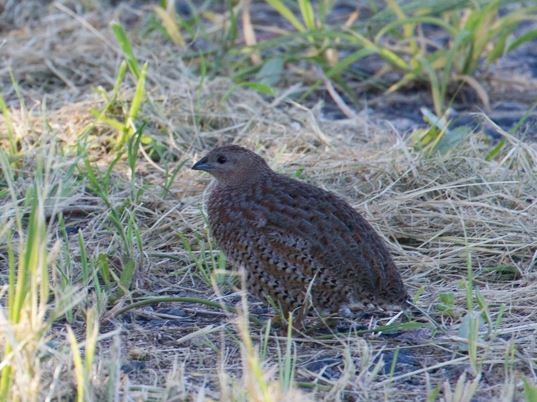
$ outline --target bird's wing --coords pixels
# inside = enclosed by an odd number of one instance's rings
[[[275,276],[281,276],[294,283],[308,286],[311,281],[315,279],[315,285],[320,288],[327,288],[327,290],[336,286],[336,278],[320,258],[319,245],[314,239],[308,238],[292,232],[269,225],[265,228],[260,230],[256,239],[256,252],[259,258],[263,260],[267,269]]]
[[[348,261],[353,263],[345,268],[351,277],[358,281],[358,291],[366,294],[370,289],[378,300],[399,303],[405,301],[408,297],[399,272],[384,241],[371,225],[362,216],[343,200],[329,193],[327,197],[332,200],[330,209],[335,217],[348,228],[351,236]],[[369,282],[361,282],[364,268],[369,272]]]
[[[258,213],[264,216],[265,225],[261,228],[267,237],[282,254],[293,255],[286,247],[295,248],[294,244],[300,244],[307,249],[300,252],[308,256],[308,261],[305,265],[311,265],[317,270],[315,274],[329,282],[335,280],[353,287],[358,294],[372,297],[388,295],[395,289],[404,289],[397,270],[381,238],[364,218],[344,201],[333,194],[315,187],[288,178],[287,193],[270,192],[261,202]],[[284,246],[280,245],[285,238]]]

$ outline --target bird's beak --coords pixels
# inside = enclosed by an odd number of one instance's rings
[[[201,159],[192,166],[191,169],[196,170],[208,171],[212,170],[212,166],[213,165],[209,164],[208,159],[209,158],[205,157]]]

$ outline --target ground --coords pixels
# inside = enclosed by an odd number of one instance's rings
[[[418,125],[414,120],[404,128],[398,126],[396,103],[374,94],[375,112],[364,110],[351,117],[331,114],[335,104],[314,102],[311,97],[301,103],[284,96],[269,96],[219,75],[207,77],[194,71],[173,42],[147,25],[152,6],[136,3],[60,2],[26,5],[7,1],[0,22],[0,83],[5,106],[0,128],[2,146],[0,190],[0,311],[2,339],[15,339],[12,353],[0,354],[17,375],[10,388],[22,400],[73,400],[83,386],[87,400],[307,400],[442,400],[446,401],[531,400],[531,384],[536,382],[535,370],[537,223],[537,150],[534,124],[514,136],[495,124],[482,115],[491,132],[468,136],[461,145],[443,154],[427,154],[414,147],[406,130]],[[213,146],[234,142],[257,151],[278,171],[338,193],[368,220],[386,240],[419,312],[376,316],[329,327],[313,316],[307,330],[290,332],[270,321],[277,312],[244,292],[234,267],[228,266],[209,236],[204,206],[210,177],[188,167]],[[25,268],[26,246],[32,238],[32,222],[43,223],[45,241],[35,265],[46,267],[27,290],[49,289],[49,294],[28,302],[16,323],[10,313],[10,260]],[[128,67],[123,82],[116,83],[124,56],[109,26],[114,19],[125,26],[139,61],[148,65],[144,97],[139,113],[133,112],[139,81]],[[485,158],[499,137],[507,142],[496,158]],[[92,338],[96,346],[93,361],[87,364]],[[77,347],[87,367],[76,365]],[[526,93],[534,91],[535,81],[528,80]]]

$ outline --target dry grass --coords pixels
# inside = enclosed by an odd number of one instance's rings
[[[446,156],[425,157],[411,150],[398,133],[376,127],[361,117],[339,122],[323,121],[316,109],[306,109],[285,98],[267,101],[253,91],[237,88],[226,79],[204,80],[191,75],[180,62],[173,45],[151,37],[136,42],[136,55],[150,64],[147,92],[141,115],[146,133],[165,146],[158,161],[142,155],[137,162],[135,183],[131,183],[125,157],[114,167],[108,196],[112,206],[133,217],[142,247],[131,250],[137,265],[131,293],[117,296],[110,292],[100,301],[92,283],[83,283],[80,233],[92,268],[97,270],[99,255],[105,255],[112,270],[122,272],[121,243],[109,220],[109,206],[91,190],[83,163],[84,155],[103,172],[115,157],[108,143],[118,135],[114,129],[97,122],[89,111],[102,108],[104,100],[92,90],[99,85],[110,91],[121,57],[106,23],[111,16],[144,15],[123,5],[113,11],[97,9],[77,17],[55,2],[38,22],[10,31],[0,49],[6,61],[0,68],[3,93],[19,143],[18,155],[13,161],[15,200],[9,196],[5,179],[1,179],[0,230],[0,345],[16,326],[6,320],[7,252],[10,232],[17,238],[16,213],[24,218],[30,210],[28,190],[42,169],[44,209],[47,225],[51,298],[46,315],[64,305],[61,315],[4,359],[22,370],[38,367],[33,379],[23,378],[12,385],[21,400],[31,400],[24,392],[36,388],[36,400],[72,398],[76,392],[75,347],[86,349],[86,310],[95,304],[101,324],[94,363],[87,369],[86,398],[92,400],[329,400],[522,400],[524,378],[535,381],[537,315],[535,310],[537,243],[537,147],[510,137],[499,161],[485,162],[484,139],[477,136]],[[242,144],[264,154],[276,170],[291,174],[303,169],[301,178],[342,195],[385,236],[416,304],[434,318],[439,328],[399,329],[392,333],[318,330],[292,336],[265,329],[271,312],[255,299],[246,300],[230,275],[213,273],[217,251],[212,248],[203,215],[203,195],[210,178],[187,169],[197,156],[213,146],[230,142]],[[159,296],[192,297],[238,307],[231,312],[194,303],[153,303],[118,315],[118,311],[135,300]],[[378,317],[360,325],[372,330],[389,322],[392,317]],[[134,82],[122,86],[120,106],[132,97]],[[68,346],[66,326],[72,327],[79,344]],[[163,187],[175,168],[179,169],[168,192]],[[0,120],[0,133],[6,133],[9,120]],[[19,89],[19,97],[8,74],[11,70]],[[281,379],[294,368],[294,381]],[[141,193],[131,198],[133,188]],[[66,231],[59,222],[62,214]]]

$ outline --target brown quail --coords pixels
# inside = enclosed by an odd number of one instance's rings
[[[315,308],[333,311],[352,308],[370,309],[404,305],[408,297],[399,273],[383,241],[368,222],[347,203],[332,193],[274,172],[260,156],[242,147],[231,145],[213,149],[191,168],[206,171],[215,177],[216,181],[208,200],[209,225],[213,236],[232,264],[246,271],[248,290],[258,296],[270,298],[280,304],[285,313],[297,310],[299,321],[306,310],[308,294]]]

